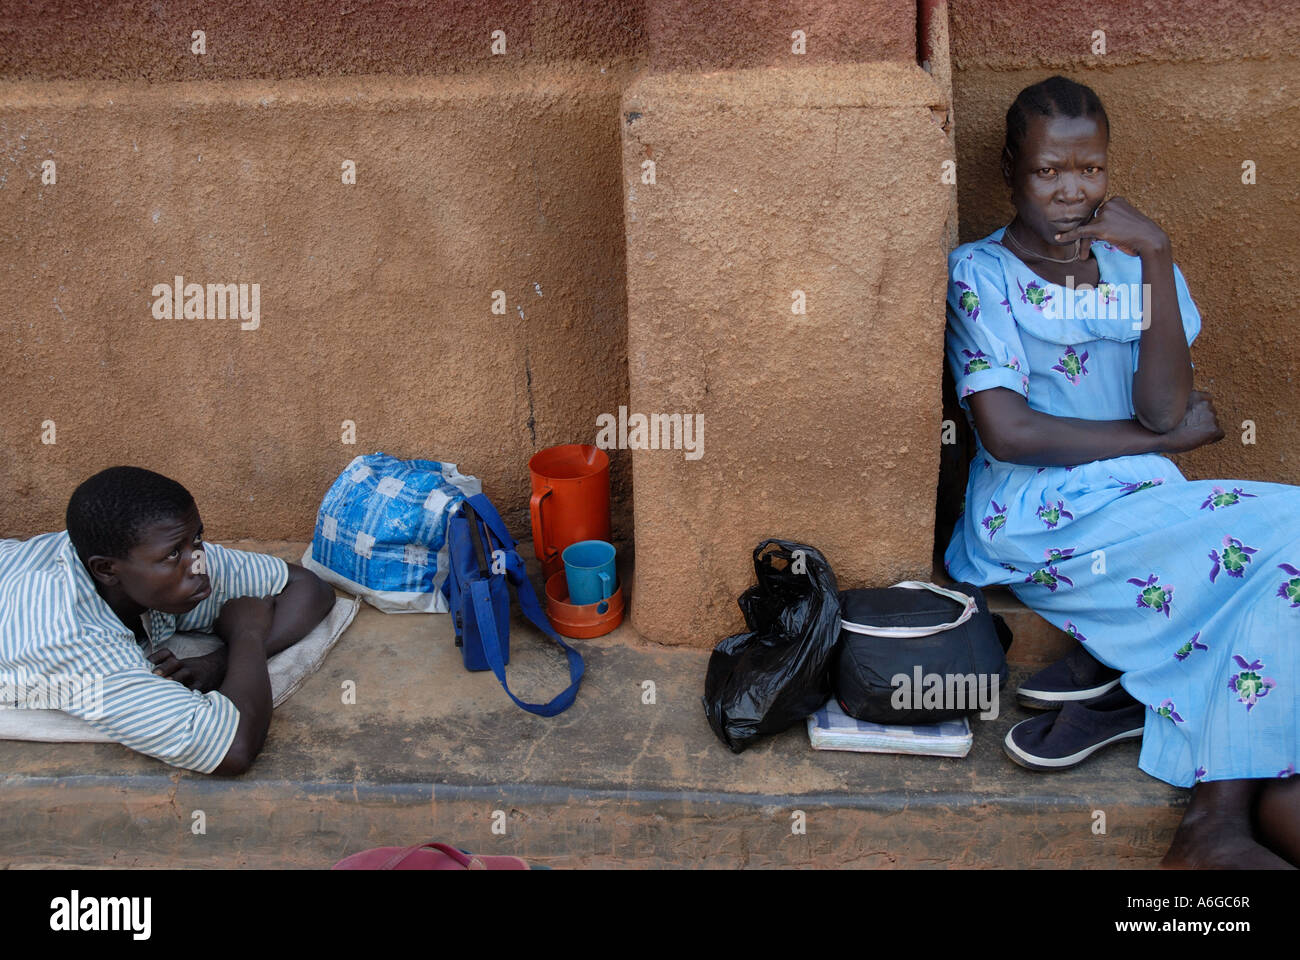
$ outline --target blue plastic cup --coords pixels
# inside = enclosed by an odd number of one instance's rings
[[[609,598],[614,591],[616,582],[615,565],[616,548],[611,544],[600,540],[587,540],[572,544],[563,550],[562,555],[569,594],[569,603],[577,605],[595,604]]]

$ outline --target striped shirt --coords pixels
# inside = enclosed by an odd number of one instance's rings
[[[79,717],[119,743],[175,766],[207,773],[219,766],[233,742],[240,716],[237,707],[220,692],[199,693],[174,680],[155,675],[146,656],[179,631],[209,632],[224,603],[237,596],[276,596],[288,581],[288,565],[277,557],[202,543],[212,593],[194,608],[180,617],[150,609],[140,616],[149,639],[140,642],[100,595],[65,530],[25,540],[0,540],[0,706],[51,706]],[[57,702],[32,697],[35,691],[62,692]]]

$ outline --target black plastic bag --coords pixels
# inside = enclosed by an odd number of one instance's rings
[[[810,546],[773,538],[761,542],[753,553],[757,583],[737,598],[749,631],[727,637],[715,647],[708,664],[703,702],[710,727],[733,752],[740,753],[761,735],[779,732],[815,713],[831,698],[830,666],[839,638],[840,605],[835,575],[823,555]],[[802,551],[802,558],[796,563],[795,551]]]

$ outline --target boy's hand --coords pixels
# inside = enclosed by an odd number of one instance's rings
[[[204,693],[218,688],[224,679],[226,660],[224,651],[216,651],[205,656],[183,659],[177,659],[171,650],[163,648],[150,654],[147,659],[156,665],[153,672],[157,675],[178,681],[191,689]]]

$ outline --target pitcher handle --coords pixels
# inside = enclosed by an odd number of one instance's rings
[[[533,493],[530,500],[530,512],[535,552],[539,559],[545,562],[549,560],[557,554],[558,550],[546,541],[544,529],[542,501],[553,492],[551,487],[547,486],[544,490]]]

